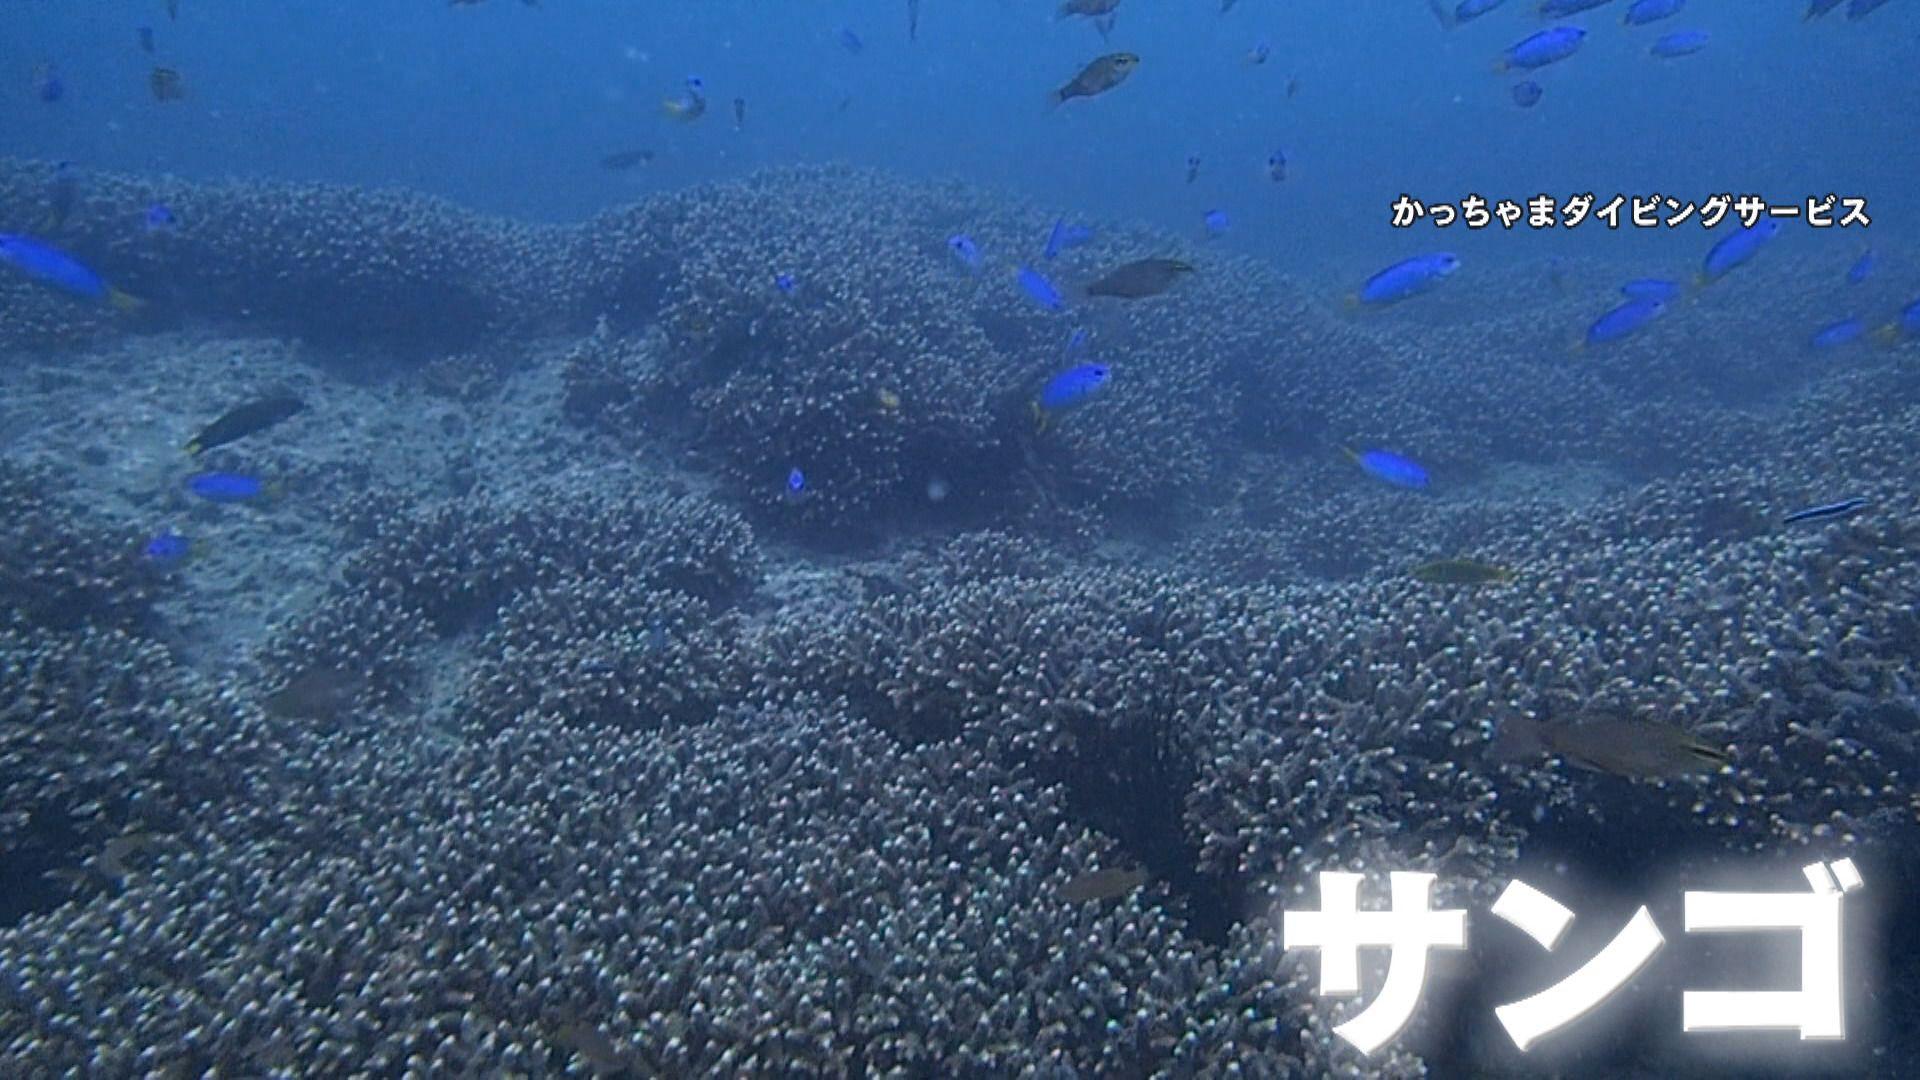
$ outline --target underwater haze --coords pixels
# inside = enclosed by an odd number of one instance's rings
[[[1920,482],[1920,216],[1916,0],[302,0],[17,0],[0,11],[0,880],[0,1076],[1907,1077],[1920,1070]],[[1348,886],[1360,910],[1405,915],[1424,948],[1331,915]]]

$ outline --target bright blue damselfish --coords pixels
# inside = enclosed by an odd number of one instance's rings
[[[1643,298],[1628,300],[1600,316],[1589,327],[1583,340],[1586,345],[1600,345],[1624,339],[1647,325],[1665,312],[1667,304],[1661,299]]]
[[[1353,299],[1364,305],[1378,305],[1394,303],[1427,291],[1458,269],[1460,262],[1457,256],[1449,252],[1437,252],[1411,257],[1377,272],[1363,285]]]
[[[187,480],[186,485],[189,491],[205,500],[218,503],[235,503],[255,500],[265,494],[266,486],[262,480],[254,476],[232,472],[214,471],[196,474]]]
[[[1579,49],[1587,33],[1584,28],[1568,25],[1562,25],[1539,31],[1519,41],[1504,52],[1498,66],[1499,70],[1533,70],[1570,57]]]
[[[1710,39],[1710,33],[1702,30],[1686,30],[1669,33],[1656,40],[1649,50],[1652,55],[1663,58],[1678,58],[1696,53],[1705,48]]]
[[[4,262],[36,282],[83,299],[101,301],[111,298],[111,288],[99,274],[66,252],[54,246],[28,236],[13,234],[0,234],[0,262]]]
[[[1782,224],[1770,216],[1749,227],[1742,228],[1716,242],[1706,256],[1700,278],[1702,284],[1719,280],[1732,270],[1752,259],[1763,247],[1779,233]]]
[[[1063,296],[1048,278],[1028,266],[1023,265],[1018,268],[1016,275],[1020,287],[1033,301],[1049,311],[1058,312],[1064,310],[1066,306]]]
[[[1620,293],[1629,299],[1669,302],[1676,300],[1682,295],[1683,289],[1679,282],[1667,279],[1653,278],[1640,278],[1628,282],[1621,287]]]
[[[1056,219],[1051,228],[1043,253],[1044,257],[1049,260],[1056,258],[1060,253],[1082,245],[1090,241],[1092,237],[1092,229],[1086,226],[1070,224],[1064,219]]]
[[[1091,363],[1077,366],[1054,376],[1042,390],[1037,402],[1040,409],[1048,413],[1064,412],[1085,404],[1104,391],[1110,383],[1112,374],[1110,366],[1103,364]]]
[[[1623,20],[1624,24],[1634,26],[1645,25],[1671,17],[1679,13],[1685,7],[1685,0],[1634,0],[1628,9]]]
[[[1866,326],[1864,320],[1857,318],[1846,318],[1831,323],[1816,332],[1809,340],[1810,346],[1817,350],[1831,349],[1856,341],[1865,334]]]
[[[1411,489],[1427,489],[1430,485],[1430,476],[1424,468],[1411,459],[1389,451],[1376,449],[1362,452],[1347,451],[1348,456],[1368,474],[1388,484]]]

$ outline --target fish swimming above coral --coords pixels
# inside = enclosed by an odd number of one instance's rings
[[[185,444],[187,454],[196,455],[274,426],[302,411],[305,407],[301,399],[288,395],[276,395],[242,404],[231,409],[209,424]]]
[[[1146,884],[1150,877],[1144,868],[1105,868],[1081,873],[1068,881],[1057,891],[1060,898],[1070,903],[1081,904],[1108,901],[1128,895]]]
[[[1598,712],[1574,721],[1542,721],[1515,714],[1501,720],[1489,753],[1496,762],[1513,763],[1545,757],[1559,757],[1583,769],[1630,778],[1656,780],[1719,771],[1730,763],[1729,754],[1666,722],[1634,719],[1610,712]]]
[[[135,311],[143,307],[143,301],[112,286],[96,272],[63,250],[28,236],[13,234],[0,234],[0,262],[10,265],[33,281],[84,300],[105,302],[123,312]]]
[[[1148,298],[1168,291],[1183,275],[1194,271],[1194,266],[1181,260],[1166,258],[1146,258],[1124,264],[1109,271],[1086,287],[1086,294],[1091,297],[1108,297],[1131,300]]]
[[[1125,81],[1137,67],[1140,59],[1136,54],[1121,52],[1101,56],[1087,64],[1074,78],[1051,94],[1051,100],[1056,106],[1074,98],[1097,96],[1113,89]]]

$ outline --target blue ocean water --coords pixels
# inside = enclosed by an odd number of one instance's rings
[[[1920,146],[1912,132],[1920,4],[1694,1],[1643,27],[1615,0],[1558,20],[1514,0],[1464,21],[1454,0],[1194,0],[1067,4],[1038,0],[300,2],[15,0],[0,29],[0,541],[0,1073],[290,1075],[1916,1075],[1920,955],[1913,932],[1919,680]],[[1421,1008],[1390,1046],[1365,1053],[1333,1029],[1359,1006],[1314,993],[1321,957],[1284,948],[1281,911],[1313,905],[1325,871],[1361,872],[1378,907],[1392,870],[1425,870],[1474,927],[1463,955],[1437,954]],[[1804,866],[1846,859],[1866,884],[1845,898],[1845,1038],[1681,1030],[1685,990],[1792,985],[1791,947],[1685,932],[1685,889],[1805,890]],[[1632,987],[1523,1052],[1493,1011],[1571,972],[1645,904],[1666,942]],[[1649,227],[1392,224],[1396,201],[1527,200],[1672,198]],[[1579,916],[1551,956],[1489,913],[1502,885],[1523,878]],[[1496,72],[1502,54],[1553,25],[1586,30],[1572,56]],[[1722,194],[1798,211],[1703,229],[1693,216]],[[1806,201],[1832,198],[1872,223],[1812,227]],[[1698,53],[1658,58],[1655,40],[1703,30]]]

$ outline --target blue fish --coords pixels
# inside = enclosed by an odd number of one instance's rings
[[[1609,343],[1623,339],[1642,328],[1665,312],[1666,303],[1658,299],[1630,299],[1595,319],[1586,332],[1583,344],[1590,346]]]
[[[1698,280],[1701,285],[1716,281],[1753,258],[1765,244],[1779,233],[1781,226],[1777,219],[1767,218],[1750,227],[1742,228],[1715,243],[1706,257]]]
[[[1876,258],[1874,250],[1870,248],[1861,254],[1849,269],[1846,275],[1846,281],[1852,285],[1858,285],[1863,283],[1870,277],[1875,266]]]
[[[219,503],[235,503],[257,500],[268,492],[264,482],[257,477],[239,473],[214,471],[196,474],[187,480],[186,485],[190,492],[208,501]]]
[[[864,51],[864,42],[851,28],[842,26],[838,31],[838,39],[843,48],[851,54],[858,55]]]
[[[1032,300],[1049,311],[1058,312],[1064,310],[1066,305],[1063,297],[1051,281],[1037,271],[1023,264],[1017,269],[1016,276],[1020,287]]]
[[[1587,33],[1583,27],[1562,25],[1539,31],[1523,39],[1506,50],[1497,64],[1497,70],[1504,71],[1515,69],[1533,70],[1570,57],[1579,49]]]
[[[1685,7],[1685,0],[1634,0],[1624,16],[1623,23],[1630,26],[1638,26],[1645,25],[1671,17],[1679,13]]]
[[[1866,329],[1864,321],[1858,318],[1846,318],[1831,323],[1816,332],[1809,340],[1809,346],[1817,350],[1825,350],[1839,347],[1850,343],[1862,337]]]
[[[1268,40],[1263,38],[1256,42],[1247,55],[1247,62],[1254,65],[1264,64],[1271,54],[1271,44]]]
[[[1869,500],[1863,497],[1854,497],[1831,503],[1810,507],[1787,515],[1782,519],[1784,524],[1792,524],[1807,521],[1824,520],[1848,516],[1869,505]]]
[[[1530,108],[1537,104],[1543,96],[1544,90],[1539,82],[1529,79],[1515,84],[1510,93],[1515,104],[1522,108]]]
[[[1498,8],[1506,0],[1459,0],[1452,9],[1450,19],[1442,19],[1450,25],[1456,25],[1474,20]],[[1436,8],[1436,12],[1444,13],[1442,9]]]
[[[800,496],[805,492],[807,484],[805,476],[799,467],[795,466],[790,468],[786,483],[786,494],[791,498]]]
[[[1392,452],[1378,449],[1359,452],[1347,449],[1345,454],[1368,474],[1391,485],[1412,489],[1427,489],[1430,485],[1430,476],[1424,468],[1409,458]]]
[[[1113,373],[1107,364],[1091,363],[1077,366],[1052,377],[1042,390],[1035,404],[1037,410],[1045,414],[1055,414],[1078,408],[1103,393],[1110,384]]]
[[[143,51],[151,56],[155,51],[155,43],[154,32],[151,27],[141,26],[136,29],[138,43]]]
[[[774,279],[774,283],[781,293],[787,296],[792,296],[797,290],[797,281],[791,273],[778,273]]]
[[[1858,21],[1885,4],[1888,0],[1851,0],[1845,17],[1850,21]]]
[[[1072,330],[1063,349],[1063,355],[1069,358],[1085,348],[1089,339],[1089,331],[1083,327]]]
[[[1224,210],[1214,209],[1206,212],[1203,218],[1203,223],[1206,230],[1210,235],[1217,236],[1224,234],[1230,229],[1231,224],[1229,216]]]
[[[1842,4],[1846,0],[1811,0],[1809,7],[1803,16],[1803,20],[1809,21],[1820,17]]]
[[[1710,39],[1710,34],[1703,30],[1686,30],[1669,33],[1656,40],[1649,50],[1650,55],[1662,58],[1678,58],[1696,53],[1705,48]]]
[[[162,531],[147,540],[141,551],[142,558],[154,564],[166,565],[182,561],[190,552],[192,541],[169,528]]]
[[[1267,165],[1268,175],[1271,180],[1278,182],[1286,180],[1288,173],[1288,159],[1283,148],[1278,148],[1267,158]]]
[[[1680,298],[1683,290],[1680,283],[1669,279],[1647,278],[1640,278],[1628,282],[1622,286],[1620,291],[1623,296],[1637,300],[1656,300],[1669,303]]]
[[[949,249],[957,260],[969,271],[977,271],[981,265],[981,257],[976,244],[968,234],[958,233],[948,238],[947,243]]]
[[[1458,269],[1459,259],[1449,251],[1416,256],[1392,265],[1372,276],[1350,300],[1360,305],[1383,305],[1397,302],[1427,291]]]
[[[1044,257],[1049,260],[1053,259],[1063,252],[1086,243],[1092,239],[1092,230],[1086,226],[1070,225],[1063,219],[1056,219],[1051,229],[1044,251]]]
[[[150,233],[171,232],[178,222],[172,210],[163,204],[155,203],[150,206],[145,213],[143,220],[145,230]]]
[[[1562,18],[1603,6],[1612,0],[1541,0],[1537,8],[1538,14],[1544,18]]]
[[[140,307],[142,302],[110,285],[97,273],[62,250],[27,236],[14,234],[0,234],[0,261],[10,265],[34,281],[88,301],[105,301],[121,311],[131,311]]]

